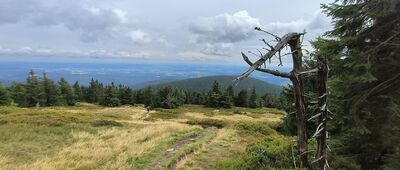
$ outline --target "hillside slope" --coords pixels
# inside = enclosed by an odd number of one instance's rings
[[[208,76],[206,77],[194,78],[175,81],[157,84],[150,84],[152,87],[157,88],[168,86],[180,88],[190,91],[195,91],[199,92],[204,91],[208,91],[211,87],[212,84],[215,80],[219,82],[222,87],[225,88],[230,85],[233,86],[236,93],[242,89],[246,89],[251,90],[255,86],[257,93],[262,94],[268,93],[274,95],[278,95],[283,87],[272,84],[250,77],[240,81],[235,84],[233,81],[237,76]]]

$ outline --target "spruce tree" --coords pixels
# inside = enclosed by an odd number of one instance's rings
[[[43,73],[43,80],[42,82],[45,95],[45,99],[46,101],[44,105],[49,106],[53,106],[57,104],[57,100],[58,96],[57,92],[58,88],[54,81],[49,78],[48,77],[46,73]]]
[[[78,81],[76,81],[73,85],[72,87],[74,96],[75,96],[75,100],[78,101],[82,102],[83,100],[84,102],[84,94],[83,89],[80,85]]]
[[[102,82],[101,84],[98,80],[94,80],[93,77],[90,82],[90,84],[87,90],[87,98],[86,100],[91,103],[96,103],[101,102],[104,94],[104,88]]]
[[[60,100],[61,104],[70,106],[74,106],[76,102],[75,99],[75,97],[73,93],[72,89],[68,83],[64,78],[60,78],[59,84],[60,94]]]
[[[121,85],[120,85],[118,89],[119,93],[119,98],[122,105],[133,105],[135,102],[135,96],[134,92],[132,88]]]
[[[330,131],[332,136],[339,140],[342,147],[337,148],[338,154],[343,154],[348,162],[354,160],[360,165],[359,169],[400,169],[398,162],[400,158],[400,115],[400,98],[400,50],[399,46],[400,42],[400,1],[396,0],[366,1],[350,1],[344,0],[323,6],[323,10],[334,19],[334,29],[326,33],[327,38],[320,38],[313,43],[319,54],[323,55],[328,58],[331,70],[329,83],[331,92],[329,96],[331,102],[329,109],[335,114]]]
[[[144,104],[144,96],[142,88],[141,90],[138,90],[134,92],[134,97],[135,95],[134,99],[135,97],[135,102],[140,104]]]
[[[233,86],[231,85],[229,85],[226,90],[225,93],[227,97],[228,102],[232,105],[234,104],[234,100],[235,96]]]
[[[174,89],[169,86],[161,88],[157,91],[156,99],[156,101],[154,104],[155,107],[160,107],[164,108],[171,109],[178,107],[178,102],[176,96],[174,96]]]
[[[185,91],[181,89],[175,88],[173,92],[173,96],[176,100],[177,106],[180,106],[184,104],[186,99]]]
[[[41,105],[45,105],[46,103],[46,97],[42,84],[39,79],[35,74],[33,70],[32,69],[29,73],[27,80],[26,86],[26,96],[27,106],[31,106],[29,107],[36,106],[37,104]]]
[[[238,95],[236,99],[235,105],[239,107],[248,107],[248,93],[246,89],[242,89],[238,94]]]
[[[9,92],[0,84],[0,106],[7,106],[11,104],[12,100]]]
[[[262,99],[262,103],[261,106],[271,108],[278,108],[278,105],[277,107],[276,102],[277,98],[273,96],[268,93],[266,93],[260,98]]]
[[[153,90],[151,86],[146,87],[143,91],[142,96],[143,94],[143,102],[145,105],[146,106],[154,106],[154,95]]]
[[[100,103],[101,105],[111,107],[117,107],[121,105],[121,103],[118,97],[118,92],[117,88],[113,82],[112,81],[111,85],[107,86],[105,91],[103,100]]]
[[[256,89],[253,87],[249,100],[249,104],[248,104],[250,108],[255,108],[259,107],[259,101],[258,96],[256,92]]]
[[[209,92],[208,93],[207,100],[207,104],[205,104],[209,107],[213,107],[216,108],[220,107],[221,92],[219,83],[215,80],[213,83],[211,88]]]
[[[11,94],[12,100],[20,107],[27,107],[28,105],[26,95],[27,92],[24,84],[15,82],[14,81],[9,89],[9,90]]]

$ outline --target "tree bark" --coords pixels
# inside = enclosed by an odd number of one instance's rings
[[[318,101],[319,113],[321,114],[318,119],[318,125],[322,124],[321,125],[322,131],[316,136],[317,140],[318,147],[317,150],[317,155],[316,159],[318,164],[318,169],[323,170],[327,169],[329,165],[328,166],[327,159],[327,142],[326,144],[327,137],[327,133],[328,109],[327,104],[328,93],[327,84],[328,74],[329,70],[326,58],[322,57],[323,56],[319,56],[317,57],[318,67],[318,97],[319,95]],[[317,127],[317,133],[319,129]]]
[[[302,57],[302,52],[301,47],[300,36],[297,37],[288,42],[292,52],[293,68],[290,79],[292,82],[294,90],[294,95],[296,111],[297,111],[296,115],[297,123],[297,139],[300,155],[300,163],[299,168],[307,167],[308,161],[308,157],[307,150],[308,152],[306,122],[305,104],[304,95],[303,79],[300,73],[303,72]]]
[[[271,45],[267,44],[271,49],[256,62],[252,63],[244,53],[242,53],[243,58],[250,67],[247,71],[241,74],[236,80],[240,80],[248,76],[255,70],[290,79],[293,85],[294,89],[294,97],[296,110],[297,128],[297,137],[298,147],[300,156],[300,160],[299,168],[304,168],[308,167],[308,145],[306,125],[306,121],[305,104],[303,82],[302,74],[308,73],[303,71],[301,42],[300,37],[305,33],[289,33],[281,38],[275,37],[278,42],[273,48]],[[293,70],[289,73],[281,72],[277,70],[273,70],[259,67],[277,53],[279,54],[281,49],[282,49],[288,44],[290,47],[292,56],[293,64]],[[280,54],[277,58],[281,59]]]

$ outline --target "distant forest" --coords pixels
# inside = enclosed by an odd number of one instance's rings
[[[78,102],[86,102],[111,107],[115,107],[125,105],[143,104],[146,106],[168,108],[175,108],[183,104],[190,104],[203,105],[216,108],[229,108],[232,106],[257,108],[258,107],[277,107],[280,99],[277,97],[268,93],[261,95],[257,94],[254,86],[250,92],[247,88],[242,89],[238,92],[235,92],[233,86],[227,86],[227,88],[222,88],[218,81],[214,81],[211,88],[207,91],[200,92],[187,90],[170,86],[166,86],[154,88],[150,86],[140,89],[134,90],[133,88],[120,84],[117,85],[113,83],[106,85],[93,78],[88,86],[82,85],[77,81],[71,85],[63,78],[56,82],[49,78],[44,72],[42,77],[37,76],[32,69],[29,73],[25,83],[13,82],[11,86],[6,88],[0,86],[0,105],[9,105],[13,103],[20,107],[33,107],[56,106],[73,106]]]

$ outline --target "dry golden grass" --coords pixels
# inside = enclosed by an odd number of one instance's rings
[[[113,128],[99,131],[97,134],[92,134],[85,132],[72,132],[73,139],[77,141],[73,145],[66,147],[56,154],[36,161],[34,163],[17,166],[7,164],[7,158],[4,154],[0,158],[0,167],[7,169],[42,169],[40,170],[51,169],[118,169],[124,167],[129,158],[137,158],[151,151],[163,140],[173,133],[177,133],[197,128],[195,127],[174,122],[163,122],[156,122],[151,126],[147,126],[139,130],[122,128]]]
[[[149,161],[154,158],[153,152],[157,151],[162,153],[164,148],[158,151],[160,145],[168,147],[167,141],[177,134],[184,134],[200,128],[199,126],[192,126],[185,123],[189,120],[198,119],[215,119],[234,124],[241,122],[273,122],[280,121],[285,114],[265,112],[261,109],[255,110],[239,108],[247,114],[232,114],[233,110],[218,110],[196,106],[184,106],[178,109],[170,110],[158,110],[148,113],[143,106],[126,106],[114,108],[109,108],[83,103],[73,107],[52,107],[37,109],[31,109],[11,107],[0,107],[0,119],[5,120],[6,124],[0,125],[0,135],[6,135],[8,139],[0,139],[0,161],[0,169],[27,169],[31,170],[64,169],[121,169],[144,168]],[[240,140],[235,128],[227,127],[218,130],[215,138],[210,142],[204,145],[193,157],[189,157],[183,161],[179,161],[179,168],[190,168],[187,163],[203,168],[240,151],[244,150],[247,141]],[[89,124],[95,120],[107,120],[120,122],[124,126],[117,127],[107,126],[95,127]],[[138,159],[140,166],[135,165]],[[146,157],[146,161],[140,160]]]
[[[189,119],[203,119],[210,118],[218,120],[223,120],[221,121],[229,122],[234,124],[240,122],[247,122],[245,121],[252,122],[263,122],[267,121],[272,122],[276,122],[281,121],[281,120],[283,117],[283,115],[271,114],[267,113],[258,115],[257,118],[244,114],[240,114],[226,115],[217,114],[213,116],[210,117],[203,113],[195,112],[187,112],[183,114]]]

